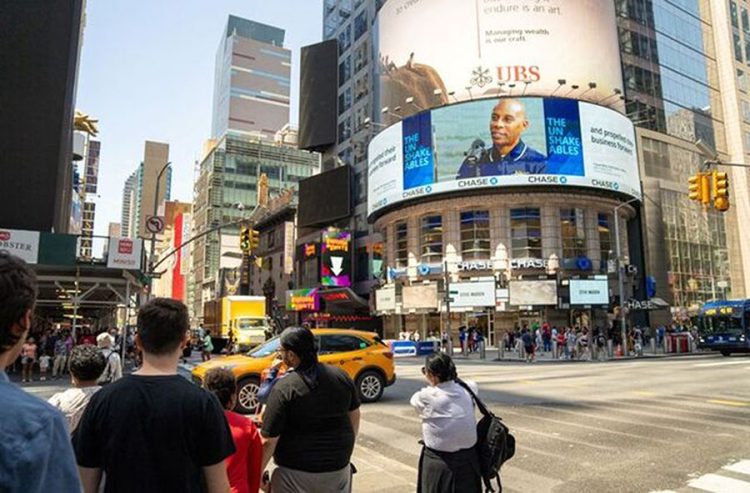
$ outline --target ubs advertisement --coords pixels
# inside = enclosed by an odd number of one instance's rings
[[[444,193],[477,189],[528,186],[574,186],[609,190],[640,198],[640,180],[633,123],[619,112],[600,106],[568,99],[527,97],[484,100],[448,106],[409,117],[379,133],[369,144],[368,181],[368,214],[403,201]]]
[[[570,286],[570,305],[609,305],[609,295],[608,282],[606,279],[598,280],[576,280],[572,279],[569,284]]]
[[[378,81],[379,107],[401,108],[400,115],[405,116],[417,111],[467,100],[517,94],[534,95],[556,95],[597,102],[602,101],[619,109],[624,107],[615,89],[623,89],[614,3],[610,0],[390,0],[381,9],[374,29],[376,50],[379,54]],[[392,115],[386,114],[384,123],[393,123]]]
[[[351,233],[346,231],[330,230],[323,233],[321,244],[321,282],[322,286],[350,287],[352,283],[351,278]]]

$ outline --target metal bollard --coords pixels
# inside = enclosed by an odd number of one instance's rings
[[[558,356],[557,351],[557,342],[558,341],[554,340],[552,342],[552,359],[557,359]]]
[[[614,357],[613,348],[613,341],[612,339],[608,339],[607,343],[607,347],[608,355],[610,359]]]
[[[652,354],[656,354],[656,341],[654,337],[653,336],[650,340],[651,350]]]
[[[486,341],[483,340],[479,341],[479,347],[480,359],[484,360],[485,358],[486,360],[486,353],[485,342]]]

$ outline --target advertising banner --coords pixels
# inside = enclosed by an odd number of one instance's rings
[[[287,311],[319,311],[320,307],[320,300],[317,294],[318,288],[313,288],[309,289],[305,289],[286,291],[286,307]]]
[[[410,117],[384,130],[373,139],[369,145],[368,182],[368,215],[399,202],[438,194],[487,188],[569,186],[603,189],[640,198],[640,181],[633,124],[628,118],[615,111],[600,106],[568,99],[527,97],[477,101],[445,107]]]
[[[422,285],[404,286],[402,292],[402,304],[404,310],[417,309],[437,309],[437,284],[432,283]]]
[[[188,241],[189,241],[192,235],[192,215],[188,213],[181,214],[182,220],[182,233],[179,239],[180,245],[184,245]],[[182,247],[179,254],[181,259],[180,266],[180,274],[184,276],[188,275],[190,271],[190,246],[188,245]]]
[[[30,264],[35,264],[38,262],[40,233],[35,231],[0,229],[0,250],[4,250]]]
[[[346,231],[330,230],[323,233],[321,244],[321,282],[322,286],[348,287],[352,286],[351,277],[351,233]]]
[[[509,305],[518,306],[557,305],[557,280],[519,280],[509,282],[510,298]]]
[[[570,305],[609,305],[609,293],[608,282],[606,279],[598,280],[578,280],[572,279],[569,281],[570,293]]]
[[[381,8],[374,28],[375,46],[379,57],[377,93],[380,107],[400,108],[399,116],[406,116],[417,111],[471,99],[490,98],[515,94],[536,95],[552,94],[596,102],[603,101],[619,109],[625,106],[614,89],[622,90],[622,75],[614,3],[609,0],[519,0],[501,2],[497,0],[389,0]],[[395,117],[386,112],[384,123],[392,123]]]
[[[482,281],[478,282],[450,283],[449,287],[449,294],[451,306],[456,308],[491,307],[495,307],[496,303],[495,292],[495,281]]]
[[[376,300],[376,310],[381,312],[390,311],[395,311],[396,307],[396,294],[395,287],[386,287],[379,289],[375,292]]]
[[[107,264],[108,268],[135,270],[141,268],[142,248],[142,240],[138,239],[122,238],[110,237]]]

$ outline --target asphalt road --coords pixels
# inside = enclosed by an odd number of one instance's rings
[[[545,363],[533,364],[468,360],[458,361],[459,376],[478,382],[482,399],[509,425],[517,440],[517,455],[503,467],[504,492],[681,492],[710,491],[718,493],[750,492],[750,390],[746,384],[750,375],[750,357],[707,355],[600,363]],[[380,402],[363,406],[362,424],[353,461],[359,469],[353,490],[358,493],[414,493],[419,450],[420,421],[408,404],[409,397],[425,384],[420,371],[422,359],[398,359],[398,382],[388,389]],[[36,382],[25,387],[44,398],[66,386],[66,382]]]
[[[750,376],[750,357],[724,357],[711,355],[601,363],[546,363],[538,364],[459,361],[459,376],[478,382],[481,396],[495,413],[503,418],[517,439],[517,455],[502,468],[505,492],[595,492],[714,491],[718,493],[750,492],[750,462],[735,464],[750,457],[750,391],[746,385]],[[398,362],[398,383],[387,390],[382,401],[363,407],[363,421],[354,460],[360,470],[355,492],[414,492],[419,451],[420,421],[408,404],[409,397],[424,384],[420,360],[411,359]]]

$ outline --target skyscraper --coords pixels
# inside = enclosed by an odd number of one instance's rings
[[[657,293],[677,307],[694,307],[705,301],[725,296],[742,297],[745,289],[741,262],[730,262],[730,258],[739,258],[736,218],[733,211],[724,215],[711,209],[705,210],[687,199],[687,178],[698,171],[705,157],[700,155],[694,144],[698,138],[715,147],[721,155],[726,155],[729,125],[722,102],[723,89],[717,76],[718,64],[724,59],[712,32],[717,26],[705,2],[673,2],[665,0],[629,1],[616,2],[618,16],[627,113],[639,128],[637,134],[644,196],[643,213],[644,246],[647,253],[647,272],[656,279]]]
[[[135,218],[135,212],[137,176],[137,171],[131,174],[126,181],[123,190],[120,229],[120,236],[132,238],[136,235],[133,234],[133,227],[136,223]]]
[[[282,29],[230,15],[219,45],[216,57],[213,107],[212,138],[219,139],[226,133],[234,135],[257,136],[273,138],[276,132],[289,122],[291,51],[283,47],[285,33]]]
[[[145,228],[146,217],[154,214],[154,208],[158,208],[163,201],[170,199],[171,191],[171,166],[166,167],[169,154],[169,144],[146,141],[144,151],[144,159],[133,174],[126,180],[123,192],[121,219],[121,232],[123,236],[132,238],[141,237],[148,238],[152,235]],[[156,198],[157,188],[157,179],[161,173],[158,196]]]

